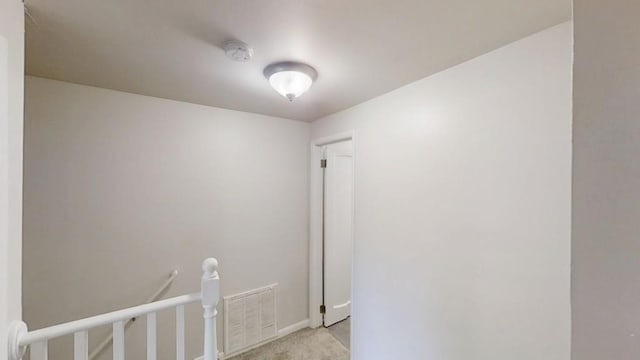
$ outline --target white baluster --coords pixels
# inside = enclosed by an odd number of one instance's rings
[[[88,331],[79,331],[74,334],[74,360],[88,360]]]
[[[124,321],[118,321],[113,324],[113,360],[124,360],[125,358],[124,330],[125,332]]]
[[[185,332],[184,307],[185,306],[181,305],[176,307],[176,360],[185,360]]]
[[[44,341],[38,342],[31,345],[30,349],[31,351],[31,360],[47,360],[48,356],[48,344],[46,340]]]
[[[217,312],[216,307],[219,301],[220,291],[219,277],[217,271],[218,265],[218,261],[212,257],[204,260],[202,265],[203,273],[201,283],[202,300],[204,324],[204,360],[217,360],[218,356],[217,349],[216,320]]]
[[[147,314],[147,360],[156,360],[157,349],[156,334],[156,312]]]

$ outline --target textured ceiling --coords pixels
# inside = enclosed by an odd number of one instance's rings
[[[26,0],[26,5],[33,20],[27,23],[27,73],[31,75],[188,102],[307,121],[347,108],[571,18],[571,0],[209,0]],[[307,62],[319,71],[318,80],[308,93],[291,103],[273,91],[262,75],[263,67],[280,59]],[[254,60],[248,63],[235,63],[227,59],[220,47],[226,39],[239,39],[251,45],[255,52]]]

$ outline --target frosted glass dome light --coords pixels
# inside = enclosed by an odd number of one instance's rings
[[[317,71],[310,66],[305,64],[293,62],[282,62],[269,65],[265,68],[264,73],[265,77],[269,80],[270,85],[279,93],[290,101],[292,101],[309,90],[317,76]]]

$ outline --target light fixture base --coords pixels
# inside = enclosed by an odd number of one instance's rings
[[[263,72],[264,76],[268,79],[274,74],[279,72],[288,71],[295,71],[303,73],[307,75],[314,81],[317,79],[318,74],[316,70],[312,67],[306,64],[297,62],[289,61],[284,61],[271,64],[266,67]]]

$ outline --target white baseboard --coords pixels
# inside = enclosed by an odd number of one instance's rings
[[[277,336],[273,338],[248,348],[241,351],[230,354],[231,357],[236,356],[249,351],[255,349],[271,342],[286,336],[295,332],[309,327],[310,322],[309,318],[299,322],[278,330]],[[228,357],[222,357],[221,355],[220,359],[225,359]]]
[[[276,338],[280,338],[288,335],[295,332],[309,327],[310,320],[309,319],[305,319],[305,320],[299,322],[291,325],[279,330],[278,333],[278,337]]]

